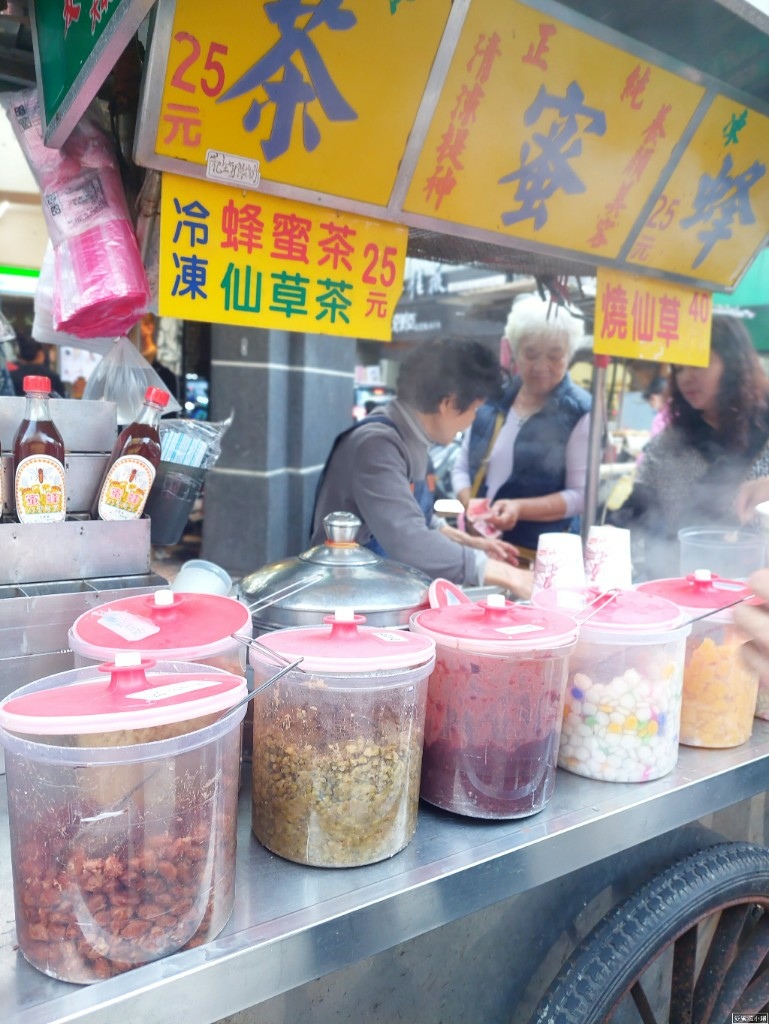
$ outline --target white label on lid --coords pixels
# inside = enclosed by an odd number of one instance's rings
[[[542,631],[544,627],[532,624],[513,626],[501,627],[495,631],[505,634],[505,635],[509,636],[521,635],[525,634]]]
[[[220,680],[212,679],[208,680],[190,680],[146,689],[133,692],[126,695],[128,698],[149,703],[192,692],[219,686]]]
[[[138,641],[160,632],[160,627],[151,621],[145,618],[130,612],[110,610],[100,616],[100,624],[123,639],[129,641]]]
[[[409,637],[402,634],[391,632],[375,632],[373,635],[382,640],[388,642],[408,642]]]

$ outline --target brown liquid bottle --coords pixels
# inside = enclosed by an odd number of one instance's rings
[[[159,432],[159,423],[162,412],[169,400],[169,394],[161,388],[149,387],[146,392],[142,410],[136,420],[121,431],[113,448],[92,509],[92,517],[104,520],[127,520],[141,517],[161,456],[161,446]]]
[[[23,387],[26,397],[26,407],[24,417],[16,433],[13,446],[14,490],[17,517],[21,523],[50,523],[64,521],[66,516],[65,451],[62,438],[52,420],[49,405],[51,383],[48,377],[31,375],[23,378]]]

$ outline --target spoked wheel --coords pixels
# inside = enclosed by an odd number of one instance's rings
[[[769,1006],[769,850],[749,843],[725,843],[697,852],[651,880],[638,893],[613,908],[574,951],[539,1004],[529,1024],[730,1024],[733,1014],[757,1014]]]

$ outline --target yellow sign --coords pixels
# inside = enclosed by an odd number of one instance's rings
[[[629,253],[628,262],[711,281],[728,288],[735,285],[764,239],[769,223],[769,174],[767,170],[767,141],[769,137],[769,119],[741,103],[720,96],[715,99],[657,201],[652,212]]]
[[[704,94],[704,88],[514,0],[474,0],[468,14],[404,206],[409,212],[506,234],[515,238],[607,258],[616,258]]]
[[[169,50],[163,56],[165,73],[154,147],[156,154],[205,166],[208,148],[261,161],[261,178],[386,207],[451,6],[451,0],[335,0],[331,2],[280,3],[252,0],[248,3],[222,2],[213,9],[197,0],[176,0]]]
[[[594,352],[599,354],[695,366],[707,366],[709,362],[712,302],[711,293],[645,277],[600,268],[598,272],[595,307]]]
[[[402,291],[408,229],[316,206],[164,173],[161,206],[159,314],[183,319],[390,341],[392,314]]]

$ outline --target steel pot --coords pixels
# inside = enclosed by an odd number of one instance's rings
[[[355,538],[362,522],[354,514],[334,511],[324,518],[327,541],[297,556],[268,565],[242,579],[239,585],[239,596],[251,609],[255,635],[285,627],[315,625],[341,607],[351,607],[357,613],[365,615],[368,626],[407,626],[412,612],[428,607],[429,578],[414,568],[380,556],[357,543]]]

